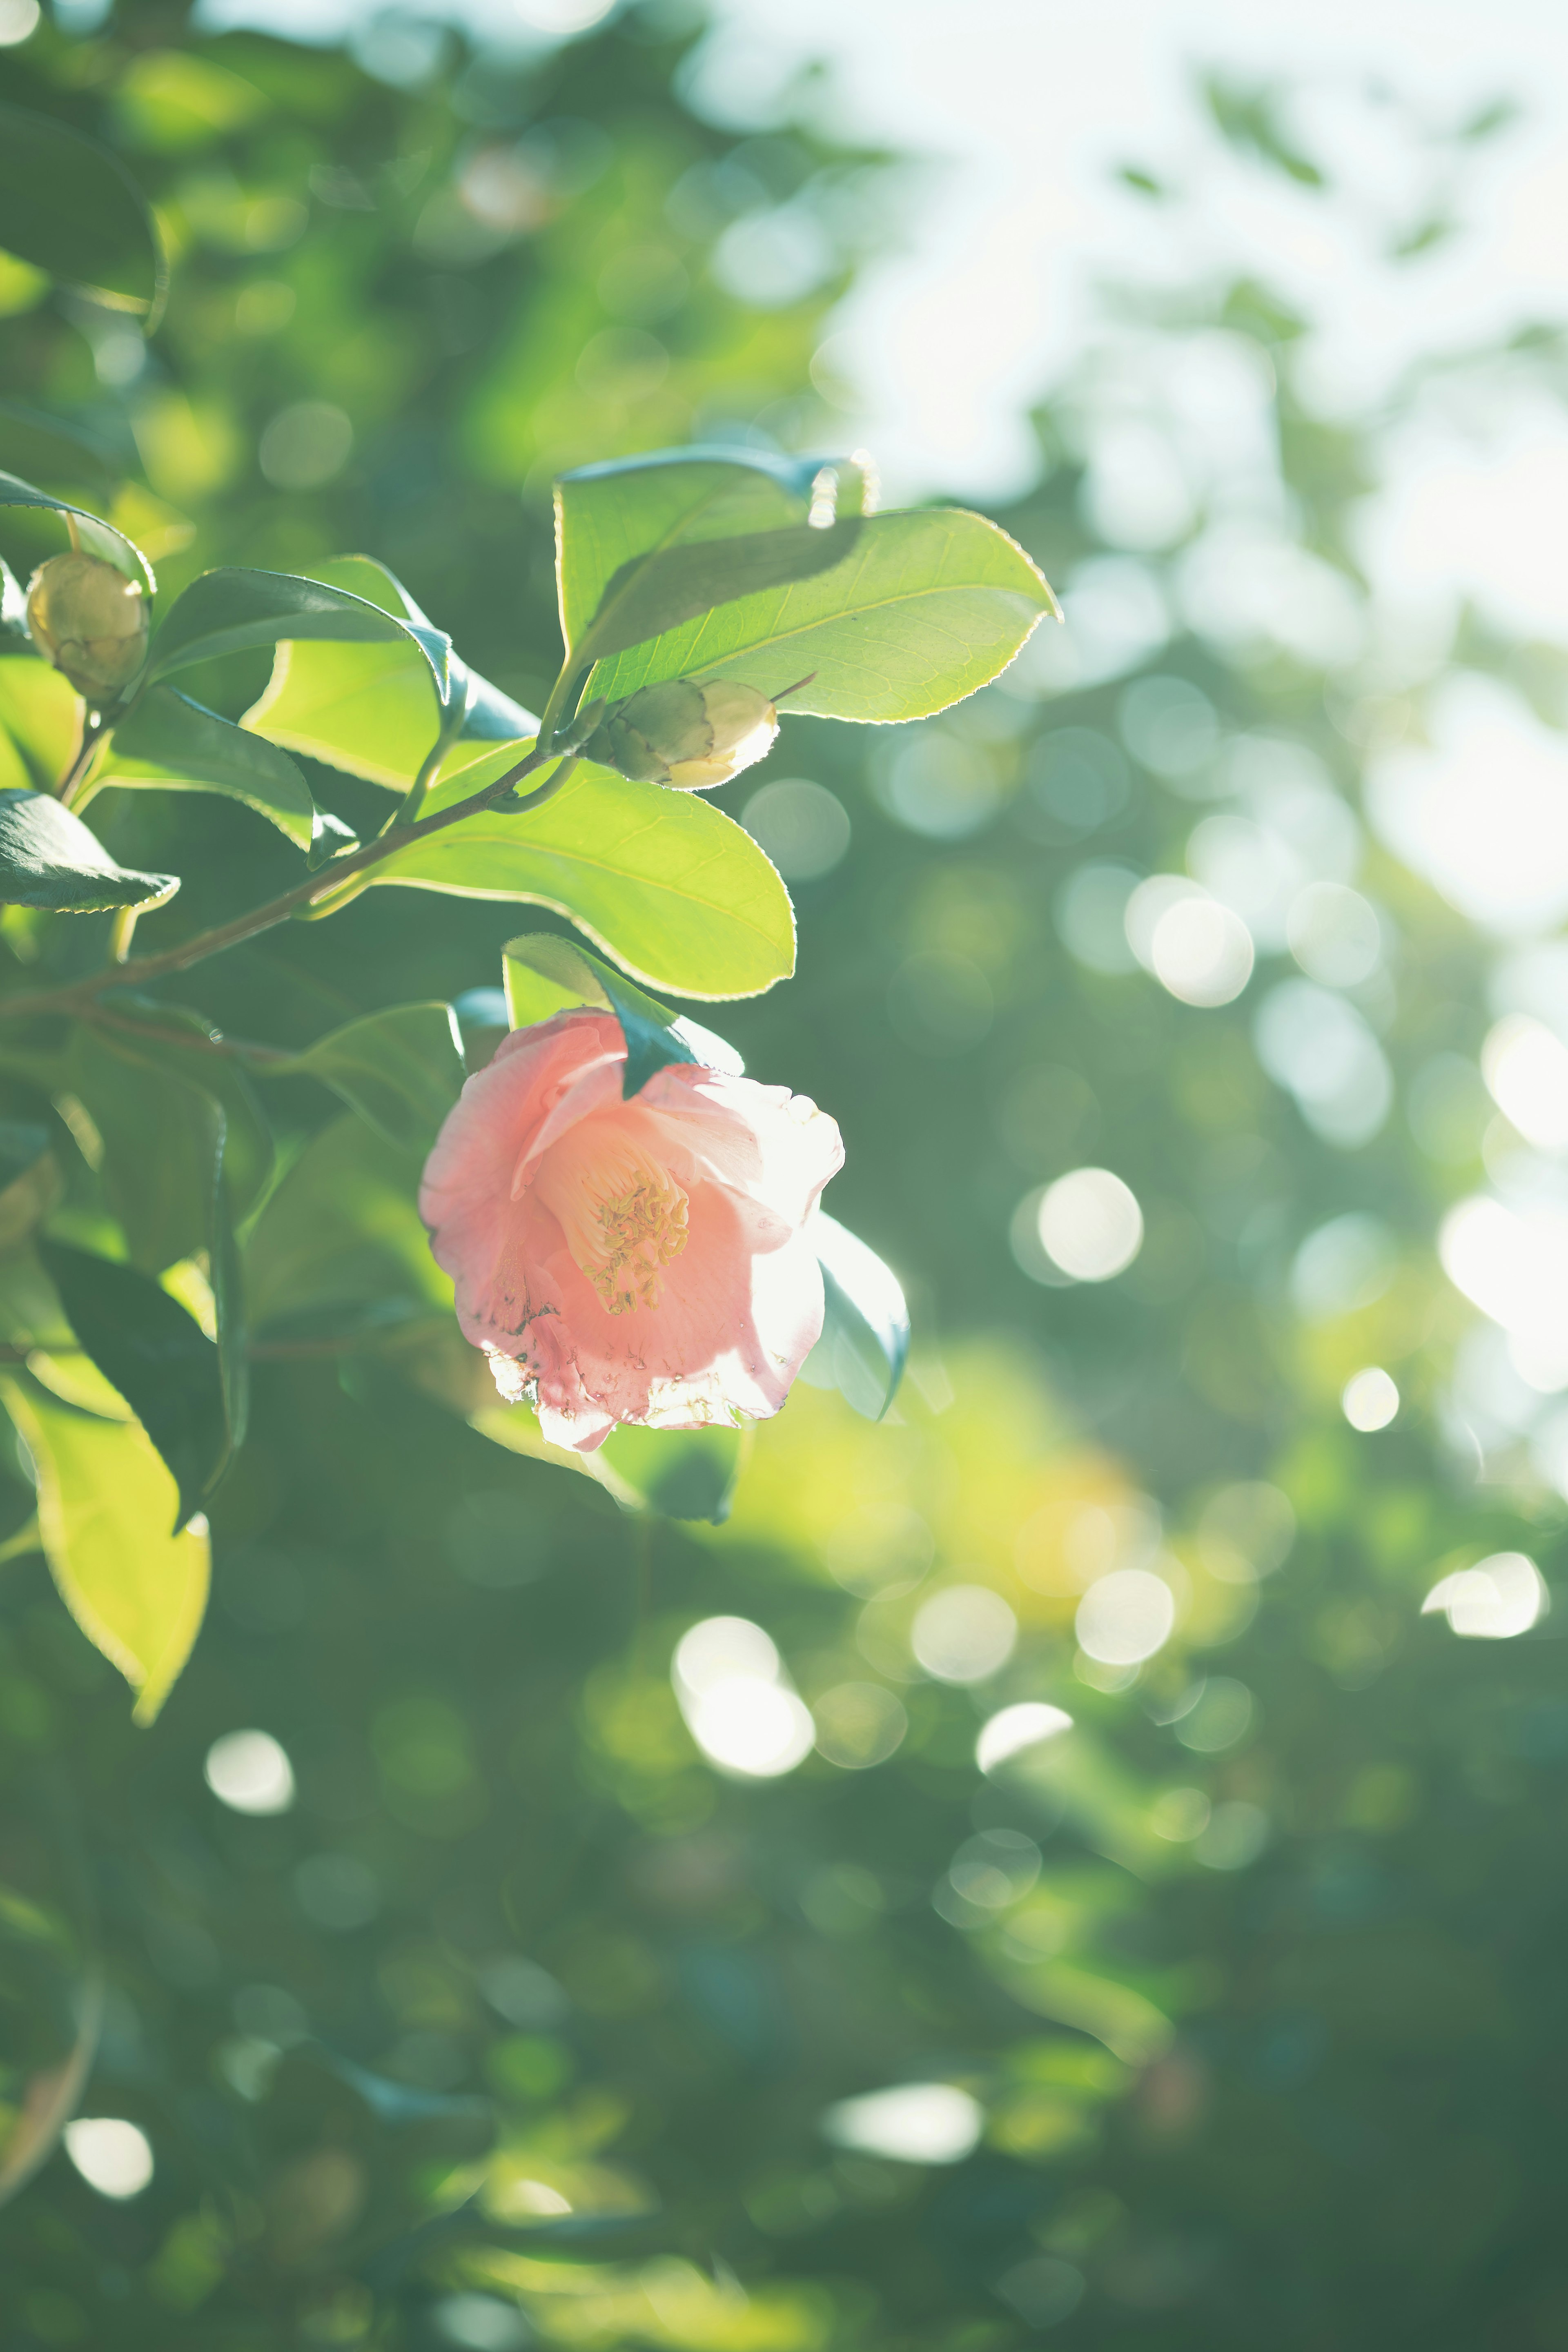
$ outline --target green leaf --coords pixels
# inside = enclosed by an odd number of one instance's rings
[[[225,1120],[224,1171],[234,1217],[243,1217],[266,1190],[272,1172],[274,1151],[271,1131],[247,1070],[239,1060],[220,1050],[221,1035],[203,1015],[190,1007],[154,1001],[130,990],[115,990],[100,998],[96,1019],[130,1052],[188,1087],[194,1086],[218,1100]]]
[[[179,888],[179,877],[121,868],[82,821],[50,794],[24,788],[0,789],[0,902],[75,912],[102,911],[125,907],[145,908],[163,902]]]
[[[663,1431],[624,1425],[612,1432],[600,1451],[633,1492],[639,1506],[665,1517],[721,1523],[727,1519],[751,1436],[750,1429],[709,1428],[681,1431]]]
[[[354,1328],[351,1311],[399,1300],[412,1308],[451,1312],[452,1285],[435,1264],[415,1201],[420,1163],[415,1155],[392,1148],[382,1134],[355,1115],[345,1115],[314,1136],[267,1202],[245,1247],[246,1279],[256,1328],[264,1339],[297,1328],[296,1318],[310,1316],[313,1331],[335,1329],[334,1310],[344,1309],[344,1325]]]
[[[579,664],[585,667],[677,627],[728,602],[816,575],[838,565],[849,555],[862,527],[858,519],[817,528],[804,525],[664,549],[629,562],[608,583],[601,606],[574,653]]]
[[[849,557],[828,572],[731,603],[597,666],[588,691],[617,700],[649,683],[678,677],[736,678],[772,697],[803,677],[809,681],[790,698],[791,711],[866,721],[899,721],[928,716],[977,689],[1005,668],[1055,599],[1029,556],[994,524],[958,509],[887,514],[864,522]]]
[[[402,620],[362,597],[312,580],[265,571],[223,567],[200,575],[176,600],[154,636],[149,657],[149,677],[156,679],[192,664],[238,650],[272,646],[281,640],[316,639],[412,644],[423,654],[443,709],[451,690],[450,641],[425,624]]]
[[[627,1047],[622,1083],[623,1099],[633,1097],[659,1068],[673,1063],[700,1064],[742,1074],[744,1067],[734,1049],[705,1029],[679,1018],[590,952],[553,933],[529,933],[509,941],[502,951],[508,1015],[513,1028],[526,1026],[578,1005],[612,1012],[620,1025]]]
[[[207,1091],[115,1039],[82,1024],[71,1038],[67,1064],[70,1087],[85,1106],[105,1147],[101,1177],[109,1206],[123,1229],[132,1262],[153,1275],[209,1247],[214,1171],[221,1155],[224,1114]]]
[[[14,1251],[28,1236],[52,1207],[59,1192],[60,1178],[47,1129],[32,1123],[0,1119],[0,1255]]]
[[[39,1530],[50,1569],[68,1607],[89,1640],[121,1672],[137,1694],[134,1720],[153,1722],[188,1657],[205,1612],[210,1576],[210,1549],[205,1528],[167,1535],[177,1507],[175,1482],[139,1423],[111,1422],[76,1412],[35,1384],[0,1373],[0,1397],[31,1454],[37,1478]]]
[[[58,1291],[68,1323],[88,1357],[131,1407],[174,1477],[178,1489],[178,1528],[186,1525],[219,1480],[231,1456],[232,1442],[218,1351],[189,1313],[153,1279],[135,1269],[46,1238],[39,1243],[39,1256]]]
[[[123,467],[108,442],[83,425],[10,400],[0,400],[0,450],[9,466],[19,468],[24,476],[43,475],[51,479],[91,484],[95,494],[111,497]]]
[[[847,516],[861,512],[866,490],[861,469],[851,461],[787,457],[697,446],[593,465],[565,473],[555,483],[558,590],[562,630],[568,654],[574,654],[618,574],[626,586],[635,561],[672,548],[805,526],[816,505],[825,520],[832,520],[836,494],[838,510]]]
[[[79,743],[83,712],[82,702],[63,675],[40,660],[20,656],[0,659],[0,790],[31,789],[51,794],[69,766]]]
[[[395,791],[410,786],[435,742],[441,718],[427,664],[407,643],[367,645],[286,640],[279,644],[269,685],[241,724],[270,740]],[[508,741],[536,735],[539,720],[452,656],[452,703],[467,693],[458,741]],[[321,563],[310,576],[350,592],[414,625],[431,625],[390,571],[368,557],[348,555]]]
[[[284,1063],[268,1065],[268,1076],[308,1075],[321,1080],[396,1146],[425,1154],[461,1091],[466,1073],[452,1006],[440,1001],[395,1007],[354,1020]]]
[[[165,293],[166,267],[152,211],[134,180],[116,156],[95,141],[51,118],[7,105],[0,106],[0,206],[5,249],[114,308],[143,314],[146,331],[152,332]]]
[[[782,880],[749,835],[699,796],[627,781],[595,765],[583,765],[552,800],[531,811],[489,810],[412,844],[370,871],[371,885],[409,885],[475,898],[531,900],[566,917],[637,980],[695,999],[715,1000],[760,994],[794,970],[794,914]],[[466,797],[504,772],[523,747],[506,746],[468,765],[432,793],[427,812]]]
[[[0,471],[0,506],[36,508],[72,517],[82,545],[132,577],[142,580],[148,593],[155,593],[155,578],[150,564],[130,539],[89,510],[42,490],[7,472]]]
[[[152,787],[214,792],[238,800],[268,818],[302,850],[310,849],[316,814],[311,793],[294,761],[268,741],[233,724],[167,686],[154,685],[115,728],[92,768],[91,786]]]
[[[910,1342],[910,1319],[902,1289],[888,1266],[862,1240],[820,1210],[808,1228],[818,1259],[826,1294],[823,1332],[800,1374],[812,1387],[837,1388],[856,1411],[868,1419],[879,1422],[890,1405],[902,1376]]]

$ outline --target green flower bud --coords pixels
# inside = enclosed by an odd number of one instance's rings
[[[726,679],[700,685],[691,679],[677,679],[644,688],[610,710],[584,746],[586,756],[631,778],[691,791],[721,785],[766,755],[777,735],[778,720],[774,703],[758,690]]]
[[[72,551],[47,559],[34,573],[27,587],[26,615],[29,631],[39,651],[90,704],[112,702],[142,667],[149,624],[142,586],[107,562],[85,552]]]

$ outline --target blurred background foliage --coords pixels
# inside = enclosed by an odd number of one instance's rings
[[[918,1337],[909,1381],[881,1425],[806,1385],[756,1441],[726,1525],[658,1523],[495,1444],[403,1375],[396,1346],[258,1366],[255,1436],[215,1508],[216,1601],[189,1670],[148,1735],[23,1548],[0,1569],[0,1979],[9,2180],[45,2161],[0,2216],[5,2347],[669,2347],[687,2352],[1088,2347],[1568,2347],[1556,2128],[1564,1897],[1558,1853],[1568,1721],[1552,1621],[1527,1578],[1519,1639],[1458,1641],[1427,1590],[1498,1552],[1558,1570],[1564,1507],[1494,1330],[1473,1324],[1433,1254],[1440,1213],[1526,1150],[1481,1084],[1489,951],[1362,826],[1361,772],[1422,727],[1395,663],[1373,664],[1353,519],[1386,436],[1430,389],[1413,378],[1391,410],[1325,423],[1294,381],[1300,325],[1266,286],[1211,277],[1158,305],[1124,296],[1040,418],[1040,487],[1000,519],[1067,590],[1068,624],[952,717],[895,732],[790,720],[770,765],[721,795],[776,858],[800,904],[800,978],[725,1019],[754,1074],[812,1093],[841,1119],[849,1158],[831,1202],[910,1281]],[[548,481],[563,466],[693,437],[831,449],[845,429],[823,323],[858,261],[897,232],[898,170],[791,122],[738,139],[682,99],[697,20],[658,0],[522,62],[390,14],[344,52],[191,30],[179,5],[124,0],[96,32],[45,23],[0,54],[4,95],[110,140],[154,201],[174,268],[159,332],[0,258],[0,464],[86,495],[150,547],[166,593],[214,562],[297,567],[353,548],[387,562],[485,675],[537,707],[555,665]],[[366,1005],[496,986],[507,910],[387,891],[223,959],[183,992],[237,1034],[300,1044]],[[179,919],[214,919],[239,844],[258,896],[289,852],[226,803],[107,793],[93,812],[122,861],[189,873]],[[786,1772],[745,1776],[702,1697],[727,1656],[810,1709],[816,1744]],[[1257,96],[1215,90],[1212,134],[1306,188],[1321,176]],[[1560,667],[1471,623],[1458,651],[1559,718]],[[1084,1167],[1115,1171],[1142,1213],[1142,1247],[1113,1277],[1122,1194],[1047,1191]],[[266,674],[238,658],[203,691],[237,715]],[[1562,353],[1540,337],[1508,356],[1554,394]],[[285,1102],[292,1150],[325,1120],[305,1081]],[[352,820],[375,795],[319,770],[319,793]],[[405,1250],[407,1171],[392,1171],[385,1245]],[[377,1181],[349,1127],[338,1181]],[[47,547],[13,519],[6,551],[24,568]]]

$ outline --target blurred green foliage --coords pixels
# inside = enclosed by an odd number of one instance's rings
[[[798,893],[801,978],[725,1018],[754,1074],[811,1092],[842,1120],[849,1160],[830,1202],[911,1281],[918,1345],[896,1414],[879,1426],[806,1385],[757,1436],[727,1525],[671,1528],[513,1452],[405,1377],[395,1329],[348,1354],[256,1364],[251,1444],[213,1507],[216,1601],[189,1669],[153,1733],[132,1728],[115,1676],[64,1617],[25,1534],[31,1492],[7,1464],[0,1645],[2,2095],[45,2168],[0,2214],[5,2347],[668,2347],[698,2352],[826,2352],[828,2347],[1295,2347],[1568,2344],[1555,2151],[1563,1908],[1556,1857],[1568,1719],[1552,1636],[1464,1643],[1417,1611],[1436,1576],[1500,1549],[1558,1566],[1563,1511],[1539,1485],[1468,1480],[1437,1434],[1438,1393],[1464,1316],[1430,1256],[1436,1211],[1480,1175],[1482,951],[1457,918],[1353,829],[1361,756],[1400,714],[1341,698],[1311,646],[1165,631],[1074,676],[1099,586],[1137,600],[1140,563],[1097,528],[1084,467],[1089,373],[1042,417],[1042,486],[1002,520],[1069,593],[1066,653],[899,740],[792,719],[769,770],[730,789]],[[447,41],[407,86],[331,51],[187,31],[178,8],[132,0],[92,38],[44,29],[3,58],[5,97],[112,139],[154,201],[174,262],[167,319],[147,355],[130,320],[7,268],[0,463],[86,488],[152,548],[167,589],[225,559],[299,567],[354,548],[388,563],[502,689],[537,707],[555,660],[547,482],[562,466],[703,435],[813,447],[836,437],[808,368],[825,310],[879,228],[877,164],[794,128],[733,139],[678,96],[689,29],[653,4],[522,68]],[[1234,739],[1283,740],[1302,824],[1342,827],[1388,942],[1359,1003],[1400,1108],[1348,1149],[1264,1073],[1246,996],[1194,1007],[1131,966],[1120,922],[1130,879],[1184,866],[1205,763]],[[492,988],[516,910],[386,892],[232,954],[185,983],[187,1001],[236,1033],[296,1049],[371,1005]],[[402,1181],[305,1076],[280,1083],[290,1154],[318,1133],[289,1229],[258,1245],[265,1316],[386,1287],[432,1304]],[[1237,284],[1135,322],[1149,345],[1264,369],[1294,545],[1355,594],[1350,522],[1386,420],[1324,425],[1294,387],[1296,321],[1263,289]],[[669,1675],[680,1635],[714,1615],[765,1626],[817,1724],[818,1751],[772,1781],[718,1772],[689,1736]],[[287,849],[243,809],[123,793],[106,830],[117,857],[157,872],[179,843],[191,919],[221,919],[236,844],[258,891],[288,877]],[[1014,1217],[1021,1195],[1088,1161],[1117,1171],[1143,1206],[1144,1249],[1116,1282],[1063,1286]],[[1154,1559],[1181,1611],[1175,1638],[1134,1676],[1075,1652],[1074,1612],[1096,1568]],[[904,2161],[825,2118],[837,2103],[908,2084],[974,2100],[979,2145],[953,2163]],[[825,275],[778,302],[713,262],[727,228],[790,205],[819,224]],[[64,2105],[146,2132],[152,2183],[117,2202],[47,2147]],[[203,1785],[211,1744],[253,1727],[288,1751],[292,1809],[246,1815]],[[914,1620],[947,1591],[1005,1602],[1017,1646],[969,1684]],[[1302,185],[1319,173],[1254,97],[1215,87],[1222,132]],[[1021,1704],[1065,1708],[1074,1729],[980,1774],[981,1723]],[[1347,1376],[1378,1363],[1405,1394],[1392,1429],[1358,1435],[1338,1408]],[[375,1198],[374,1278],[359,1293],[331,1221]],[[380,810],[374,789],[312,764],[311,783],[350,821]],[[103,2033],[85,2091],[69,2067],[102,1970]],[[1314,1290],[1299,1244],[1352,1215],[1364,1249],[1320,1248]],[[219,684],[237,714],[267,672],[240,656]],[[6,1116],[46,1115],[19,1069]]]

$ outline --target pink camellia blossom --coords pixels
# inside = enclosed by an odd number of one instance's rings
[[[680,1429],[773,1415],[781,1406],[823,1323],[823,1285],[805,1222],[844,1157],[837,1126],[808,1099],[701,1066],[662,1066],[631,1101],[621,1098],[626,1047],[619,1024],[608,1014],[577,1010],[510,1034],[488,1066],[468,1080],[426,1166],[419,1203],[437,1263],[454,1277],[460,1328],[486,1354],[504,1398],[531,1397],[547,1439],[590,1452],[621,1422]]]

